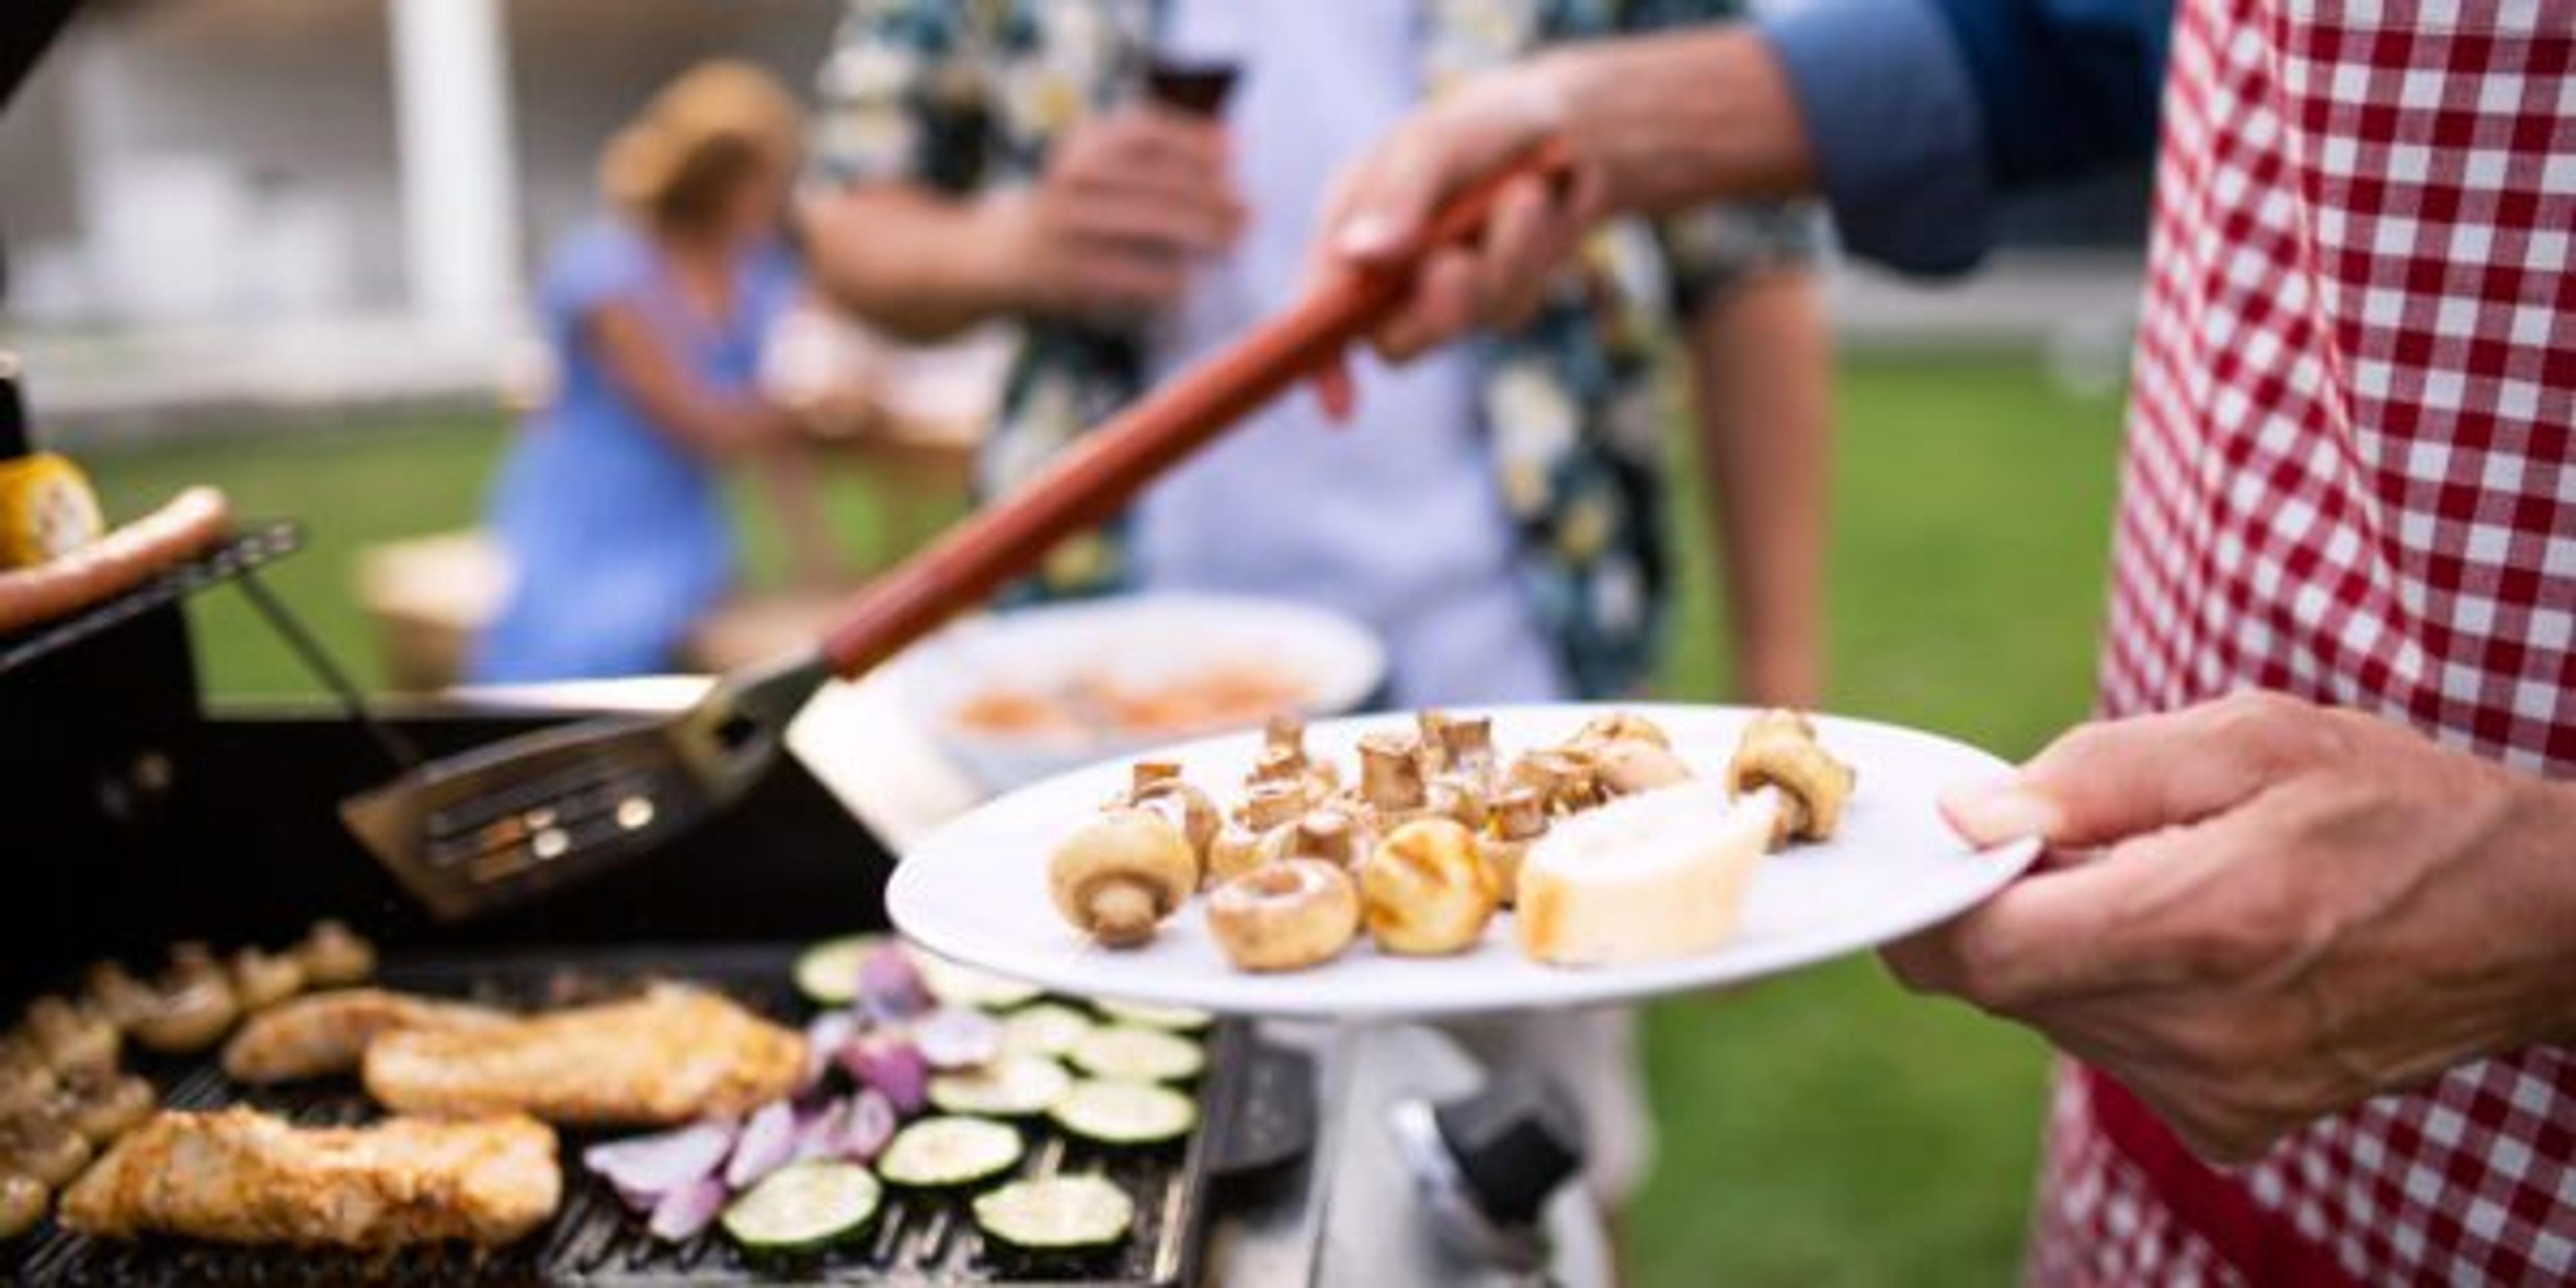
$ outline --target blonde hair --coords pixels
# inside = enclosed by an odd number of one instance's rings
[[[795,99],[770,75],[748,64],[716,60],[693,67],[656,94],[639,115],[610,141],[599,163],[599,186],[608,202],[658,227],[696,231],[716,216],[726,195],[747,177],[764,169],[782,175],[793,173],[801,151],[801,110]]]

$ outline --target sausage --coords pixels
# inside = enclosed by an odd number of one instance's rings
[[[187,488],[156,510],[52,561],[30,568],[0,572],[0,636],[121,594],[205,548],[225,533],[230,515],[224,493],[206,485]]]

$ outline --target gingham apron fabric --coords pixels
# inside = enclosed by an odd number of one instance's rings
[[[2187,0],[2173,36],[2148,286],[2138,347],[2101,685],[2107,715],[2161,711],[2255,685],[2374,712],[2529,772],[2576,774],[2576,216],[2576,0],[2464,5]],[[2030,1270],[2040,1283],[2541,1283],[2576,1279],[2576,1062],[2565,1049],[2538,1049],[2453,1070],[2423,1093],[2382,1098],[2300,1132],[2251,1169],[2223,1174],[2197,1165],[2131,1096],[2100,1074],[2070,1066],[2055,1095]]]

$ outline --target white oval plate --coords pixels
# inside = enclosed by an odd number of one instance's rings
[[[1204,735],[1205,727],[1140,735],[1113,729],[1027,734],[979,731],[960,726],[954,714],[969,698],[998,686],[1043,694],[1068,688],[1078,676],[1095,675],[1147,689],[1222,664],[1255,664],[1289,682],[1302,694],[1297,706],[1312,718],[1339,716],[1360,708],[1384,681],[1384,649],[1364,625],[1335,612],[1287,601],[1243,596],[1155,593],[1038,606],[972,618],[950,627],[903,654],[895,671],[911,711],[946,756],[992,792],[1022,788],[1109,757],[1132,756],[1180,737]]]
[[[1538,964],[1519,953],[1504,912],[1473,951],[1439,959],[1379,954],[1363,938],[1335,961],[1309,971],[1263,975],[1235,970],[1205,929],[1201,899],[1166,920],[1151,943],[1130,951],[1101,948],[1062,920],[1047,896],[1046,872],[1050,850],[1072,827],[1127,786],[1129,759],[1093,765],[1002,797],[950,823],[909,849],[889,885],[888,909],[901,933],[938,953],[1073,996],[1107,996],[1245,1015],[1362,1018],[1439,1016],[1630,1001],[1745,981],[1870,948],[1947,919],[1984,900],[2024,870],[2038,853],[2035,841],[1975,853],[1941,820],[1934,803],[1943,788],[1994,779],[2010,768],[1995,756],[1946,738],[1876,723],[1819,718],[1820,741],[1858,770],[1858,782],[1835,840],[1769,856],[1753,872],[1739,933],[1706,955],[1641,965],[1577,969]],[[1751,710],[1624,703],[1493,708],[1495,745],[1504,756],[1567,737],[1592,715],[1616,708],[1644,712],[1665,726],[1680,754],[1702,774],[1721,771]],[[1232,798],[1260,743],[1257,732],[1194,741],[1140,758],[1178,760],[1189,779]],[[1368,730],[1411,726],[1409,713],[1334,720],[1309,730],[1309,752],[1333,756],[1351,774],[1352,743]]]

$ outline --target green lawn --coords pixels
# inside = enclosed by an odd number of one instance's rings
[[[1657,1173],[1631,1215],[1632,1265],[1640,1285],[2001,1283],[2012,1277],[2034,1155],[2046,1056],[2035,1041],[1955,1007],[1907,998],[1862,960],[1730,996],[1661,1006],[1650,1015],[1648,1057],[1662,1139]],[[2084,712],[2097,622],[2118,416],[2115,400],[2061,394],[2028,361],[1923,358],[1853,360],[1842,380],[1831,597],[1833,709],[1942,730],[2017,757]],[[492,418],[389,424],[330,436],[244,437],[89,458],[113,512],[127,515],[190,480],[222,483],[247,515],[294,515],[307,525],[310,550],[276,569],[272,580],[364,676],[378,674],[366,627],[348,592],[350,556],[365,543],[469,522],[503,429]],[[220,694],[309,691],[293,661],[230,596],[216,595],[195,611],[208,679]],[[1718,694],[1724,668],[1710,595],[1686,602],[1664,688],[1684,698]],[[757,576],[774,566],[774,539],[756,523],[750,545]],[[1705,544],[1693,539],[1692,586],[1707,587]],[[844,514],[864,507],[864,497],[840,496]]]

